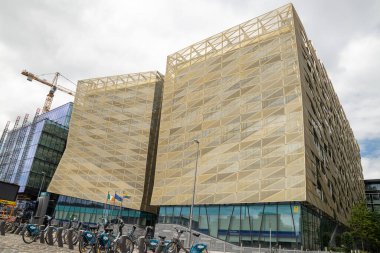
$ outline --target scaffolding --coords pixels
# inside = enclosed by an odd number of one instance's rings
[[[27,136],[26,142],[24,148],[20,161],[20,163],[15,174],[15,182],[19,182],[27,156],[32,139],[34,131],[35,131],[36,125],[37,120],[40,113],[40,109],[39,107],[36,111],[35,115],[29,129],[29,133],[26,134]]]

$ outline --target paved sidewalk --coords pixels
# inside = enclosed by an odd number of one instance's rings
[[[21,236],[20,235],[8,234],[4,235],[6,236],[0,236],[0,253],[47,253],[49,252],[54,253],[69,252],[73,253],[74,252],[78,252],[78,248],[76,247],[75,246],[74,250],[69,250],[66,244],[65,243],[63,248],[59,248],[55,245],[51,246],[44,244],[39,243],[39,241],[28,244],[24,243]]]

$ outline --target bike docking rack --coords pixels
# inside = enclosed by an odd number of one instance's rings
[[[50,245],[54,245],[53,230],[54,227],[52,226],[48,226],[46,233],[47,239],[47,244]]]
[[[59,247],[63,247],[63,240],[62,235],[63,231],[63,227],[59,227],[57,230],[57,235],[56,233],[57,239],[58,248]]]
[[[45,233],[44,229],[45,231],[45,227],[44,225],[40,225],[39,227],[40,231],[40,237],[39,235],[40,243],[43,244],[45,243],[44,233]]]
[[[120,238],[120,247],[121,253],[127,253],[128,251],[126,245],[126,241],[128,236],[126,235],[122,235]]]
[[[5,236],[5,221],[3,220],[1,221],[0,222],[0,234],[1,236]]]
[[[138,252],[141,253],[145,253],[145,252],[146,236],[140,236],[138,239]]]

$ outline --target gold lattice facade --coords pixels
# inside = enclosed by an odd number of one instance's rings
[[[349,207],[364,195],[364,188],[358,179],[362,178],[359,149],[337,97],[322,65],[316,57],[293,7],[289,4],[222,32],[168,56],[162,105],[154,190],[151,204],[160,206],[191,205],[197,146],[193,140],[198,139],[200,148],[195,200],[195,205],[247,203],[286,202],[306,202],[345,223]]]
[[[102,203],[106,202],[108,192],[113,195],[116,191],[120,197],[123,193],[131,197],[127,201],[123,201],[124,207],[145,211],[156,211],[149,205],[153,182],[154,171],[163,81],[163,76],[157,72],[140,73],[82,80],[78,84],[66,150],[56,171],[48,190],[51,192],[81,199],[96,201]]]

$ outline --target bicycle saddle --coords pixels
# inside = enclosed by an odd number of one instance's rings
[[[158,236],[160,239],[165,240],[166,236]]]
[[[99,226],[97,225],[90,225],[88,226],[90,230],[98,230],[99,228]]]
[[[201,236],[200,235],[200,233],[193,232],[192,234],[197,237]]]

